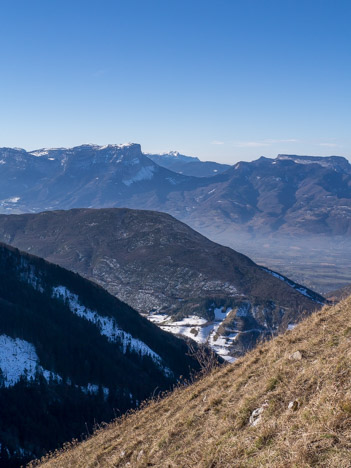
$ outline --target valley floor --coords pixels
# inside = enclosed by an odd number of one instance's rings
[[[304,285],[320,294],[325,295],[329,292],[351,284],[351,239],[344,237],[328,237],[318,236],[289,238],[281,236],[267,237],[252,237],[246,233],[234,232],[230,234],[226,232],[222,233],[208,231],[204,229],[203,233],[214,241],[230,247],[248,256],[258,264],[279,272],[296,282]]]

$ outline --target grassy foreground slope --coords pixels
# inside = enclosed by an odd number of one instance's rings
[[[344,287],[337,290],[333,291],[328,294],[328,299],[332,301],[338,302],[345,299],[349,296],[351,295],[351,285],[348,285]]]
[[[211,374],[187,387],[178,389],[168,397],[113,423],[87,440],[60,453],[53,459],[44,461],[42,466],[47,468],[62,467],[178,467],[277,467],[281,468],[328,467],[346,468],[351,466],[351,297],[333,307],[326,307],[308,318],[294,329],[271,341],[263,344],[234,363],[214,370]],[[263,412],[255,419],[251,418],[253,411],[260,408]]]

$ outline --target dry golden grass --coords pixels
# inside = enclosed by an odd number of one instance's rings
[[[244,468],[257,467],[294,468],[321,467],[351,468],[351,298],[333,307],[327,307],[307,319],[294,329],[268,343],[263,344],[233,364],[215,370],[209,375],[187,387],[178,389],[161,401],[151,402],[147,407],[109,425],[84,442],[68,447],[50,459],[43,460],[41,466],[46,468],[69,467],[79,468],[98,467],[199,467],[210,468],[239,467]],[[265,404],[260,423],[255,426],[249,425],[249,418],[253,410]],[[291,354],[300,350],[302,359],[291,359]],[[290,401],[293,407],[288,409]]]

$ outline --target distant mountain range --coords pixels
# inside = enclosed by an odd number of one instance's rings
[[[129,209],[78,209],[66,211],[58,211],[19,215],[0,215],[0,240],[26,251],[33,253],[94,280],[120,299],[126,302],[165,330],[187,336],[199,342],[207,342],[223,357],[228,360],[241,355],[255,344],[258,339],[273,335],[292,327],[305,315],[320,307],[325,301],[323,297],[283,276],[257,265],[248,258],[231,249],[214,243],[167,214]]]
[[[160,166],[181,174],[197,177],[208,177],[222,173],[231,167],[230,165],[207,161],[201,161],[196,157],[192,157],[183,155],[178,152],[174,151],[173,152],[160,154],[151,154],[145,153],[146,156]]]
[[[324,158],[322,166],[319,159],[309,158],[312,162],[308,164],[302,159],[278,156],[275,160],[262,157],[256,161],[238,163],[223,174],[215,178],[209,186],[196,188],[193,192],[187,194],[192,205],[187,216],[180,215],[185,221],[189,220],[192,226],[207,230],[244,229],[250,233],[268,234],[277,232],[288,235],[324,234],[329,235],[349,235],[351,231],[351,173],[334,169],[334,158]],[[348,169],[350,165],[346,159],[340,158]]]
[[[327,158],[304,156],[279,155],[277,159],[261,158],[252,162],[240,162],[218,175],[210,177],[195,177],[174,172],[157,164],[144,154],[138,144],[102,146],[85,145],[69,149],[48,149],[29,152],[17,149],[0,148],[0,212],[8,213],[35,212],[52,209],[66,209],[78,207],[124,207],[148,209],[168,212],[204,233],[214,236],[227,230],[230,236],[236,230],[244,230],[249,233],[295,235],[317,234],[328,235],[351,235],[351,174],[350,165],[346,159],[334,156]],[[170,161],[180,156],[169,155]]]
[[[91,431],[94,424],[109,420],[140,404],[143,400],[160,391],[170,389],[181,375],[187,377],[192,370],[199,369],[198,363],[188,355],[189,350],[185,341],[161,330],[127,305],[109,294],[99,286],[58,266],[0,243],[0,467],[14,467],[57,447],[63,442]]]

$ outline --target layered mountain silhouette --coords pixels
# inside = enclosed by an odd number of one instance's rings
[[[57,211],[19,215],[0,215],[0,240],[37,255],[96,281],[110,292],[168,331],[187,336],[201,343],[208,343],[225,359],[232,360],[254,346],[260,338],[268,337],[292,327],[305,315],[319,308],[325,301],[323,297],[277,273],[256,264],[247,257],[229,248],[216,244],[169,215],[155,212],[125,209],[76,209],[67,211]]]
[[[109,420],[139,405],[143,400],[173,386],[181,375],[187,378],[193,370],[199,369],[198,363],[188,355],[189,350],[185,341],[165,332],[144,318],[129,306],[109,294],[99,286],[71,272],[0,243],[0,466],[21,466],[27,460],[56,448],[65,441],[91,431],[94,424]]]
[[[143,154],[139,144],[101,146],[85,145],[69,149],[44,149],[28,153],[24,150],[0,148],[0,211],[4,213],[36,212],[51,209],[65,209],[79,207],[124,207],[148,209],[168,212],[204,233],[214,235],[227,231],[232,233],[238,230],[263,234],[277,233],[292,235],[318,234],[329,235],[349,235],[351,231],[351,178],[350,165],[344,157],[305,157],[281,155],[274,159],[262,157],[254,162],[239,162],[221,174],[210,177],[194,177],[183,175],[160,166]]]

